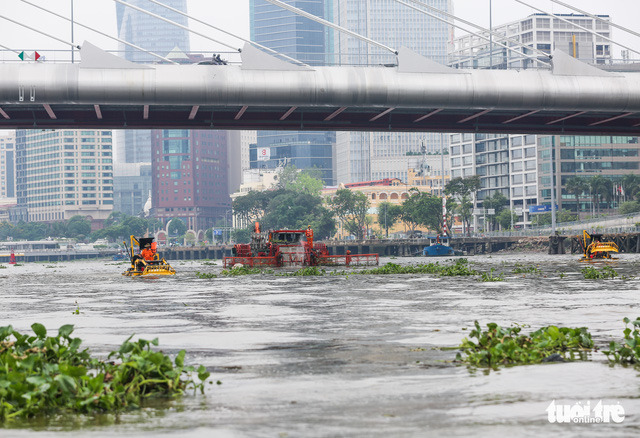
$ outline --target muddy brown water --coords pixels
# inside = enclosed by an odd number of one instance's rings
[[[179,274],[159,279],[121,277],[126,265],[108,261],[34,263],[0,269],[0,323],[28,333],[31,324],[38,321],[54,332],[62,324],[75,324],[75,333],[95,355],[106,355],[132,334],[143,339],[159,338],[161,350],[172,355],[186,348],[188,364],[205,365],[222,385],[208,385],[206,395],[188,395],[176,401],[156,403],[130,413],[17,422],[0,429],[1,437],[132,437],[160,436],[219,437],[274,437],[571,436],[636,436],[640,431],[640,375],[636,369],[608,365],[604,354],[595,351],[587,361],[512,367],[486,373],[452,363],[456,352],[439,348],[457,346],[477,319],[480,323],[529,324],[533,330],[546,325],[588,327],[597,345],[606,349],[609,340],[622,338],[623,317],[639,317],[640,279],[584,280],[577,255],[506,254],[468,257],[476,270],[504,272],[505,282],[481,282],[475,277],[442,277],[430,275],[364,275],[309,277],[283,277],[260,275],[205,280],[196,278],[196,272],[220,272],[223,267],[202,261],[172,262]],[[545,410],[552,401],[568,404],[584,401],[623,405],[626,417],[621,424],[550,424]],[[626,277],[640,275],[640,256],[624,254],[608,265]],[[541,274],[512,274],[515,263],[539,267]],[[426,261],[422,258],[382,258],[381,263],[413,264]]]

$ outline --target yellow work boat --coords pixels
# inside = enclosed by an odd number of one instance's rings
[[[612,259],[611,254],[619,252],[618,246],[613,242],[602,242],[602,234],[590,234],[585,230],[583,230],[583,238],[581,242],[583,250],[583,256],[580,261],[589,261],[597,259]]]
[[[130,246],[123,242],[131,261],[131,267],[121,274],[125,276],[168,275],[175,275],[176,271],[171,266],[165,259],[160,257],[156,250],[156,243],[152,237],[142,238],[137,238],[131,234],[130,239]],[[146,259],[140,254],[144,248],[148,248],[153,254],[153,260]],[[137,245],[139,249],[138,254],[134,254],[134,245]]]

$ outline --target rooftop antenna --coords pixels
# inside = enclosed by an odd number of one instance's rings
[[[408,0],[423,7],[473,27],[487,33],[491,36],[495,36],[517,45],[518,46],[537,52],[545,57],[551,58],[550,54],[533,47],[526,46],[519,41],[496,32],[491,29],[487,29],[466,20],[459,18],[454,15],[438,9],[416,0]],[[470,31],[461,27],[442,18],[419,9],[413,6],[399,0],[395,0],[395,1],[438,20],[442,21],[450,25],[461,29],[487,41],[493,42],[490,37],[486,37],[478,33]],[[522,56],[536,61],[546,66],[550,66],[550,64],[541,60],[534,56],[527,55],[499,42],[495,41],[494,43],[515,53]]]
[[[232,46],[207,36],[198,32],[192,30],[187,27],[168,19],[162,17],[158,15],[138,7],[130,4],[121,0],[112,0],[114,1],[128,7],[168,23],[192,33],[202,37],[236,51],[239,53],[241,52],[241,48],[236,48]]]
[[[326,26],[330,27],[373,45],[375,45],[389,51],[395,55],[398,55],[398,51],[392,48],[365,37],[359,34],[337,25],[307,12],[289,5],[278,0],[265,0],[268,2],[275,5],[322,24]]]
[[[258,43],[244,38],[221,29],[187,14],[179,10],[162,3],[156,0],[147,0],[153,3],[168,9],[174,12],[184,16],[194,21],[198,22],[223,33],[235,38],[239,39],[244,42],[255,46],[261,49],[269,52],[275,55],[280,56],[294,62],[298,64],[307,65],[300,61],[262,45]]]
[[[628,47],[624,45],[617,43],[611,39],[603,35],[581,26],[566,19],[560,16],[550,13],[538,8],[532,6],[520,0],[514,0],[517,2],[526,6],[550,16],[558,19],[571,25],[603,39],[618,45],[635,53],[640,54],[639,52]]]
[[[177,64],[178,63],[167,58],[150,51],[144,49],[136,45],[127,42],[118,38],[109,35],[88,26],[86,26],[74,20],[73,22],[74,24],[92,31],[106,37],[117,41],[148,54],[173,64]],[[21,0],[21,1],[65,20],[72,21],[68,18],[30,2],[26,0]]]

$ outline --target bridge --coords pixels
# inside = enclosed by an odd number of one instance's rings
[[[559,51],[553,53],[551,70],[457,70],[438,64],[404,48],[399,51],[397,64],[373,67],[312,67],[285,62],[248,45],[243,48],[241,65],[140,65],[118,58],[85,41],[82,47],[80,64],[28,63],[0,65],[0,129],[57,129],[61,128],[132,129],[208,129],[461,132],[609,135],[640,135],[640,72],[619,73],[604,71],[574,59]]]

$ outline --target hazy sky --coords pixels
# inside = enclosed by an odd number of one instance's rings
[[[249,0],[188,0],[188,14],[222,29],[249,39]],[[536,11],[513,0],[454,0],[454,14],[484,27],[489,27],[489,3],[492,2],[492,13],[494,26],[519,19]],[[7,17],[43,31],[63,40],[70,41],[70,23],[17,0],[1,0],[0,15]],[[590,13],[611,15],[613,22],[640,33],[640,0],[562,0]],[[28,51],[69,50],[67,45],[0,18],[0,45],[18,51]],[[115,2],[111,0],[74,0],[74,19],[79,23],[92,27],[110,35],[116,36]],[[107,50],[115,50],[118,43],[76,25],[74,29],[74,40],[80,45],[85,39]],[[66,17],[70,16],[71,0],[28,0]],[[241,47],[243,43],[196,22],[191,22],[190,28],[236,47]],[[192,51],[218,52],[230,50],[201,37],[191,34]],[[640,38],[617,29],[613,29],[613,39],[640,52]],[[547,0],[523,0],[531,5],[552,13],[569,13],[574,12]],[[13,60],[17,55],[3,51],[0,55],[0,59]],[[61,53],[47,52],[47,58],[63,57]],[[614,48],[613,56],[620,58],[620,48]],[[456,30],[456,35],[461,35],[464,31]],[[631,56],[640,59],[640,55]]]

